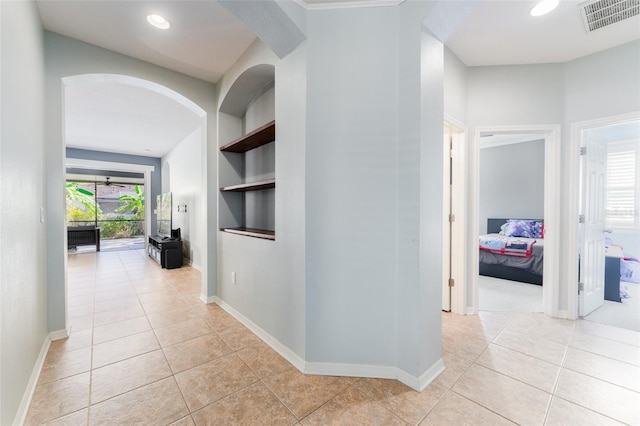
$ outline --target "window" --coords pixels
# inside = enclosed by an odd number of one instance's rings
[[[608,227],[640,230],[640,140],[632,141],[612,141],[608,143],[607,164],[606,207],[606,221]]]

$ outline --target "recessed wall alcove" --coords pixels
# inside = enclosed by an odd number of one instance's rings
[[[274,65],[255,65],[243,72],[235,81],[225,96],[219,110],[219,139],[220,143],[219,162],[219,226],[221,231],[246,236],[275,240],[275,144],[275,92]]]

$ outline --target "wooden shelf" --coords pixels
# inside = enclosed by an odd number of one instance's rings
[[[221,151],[239,153],[243,153],[271,142],[275,141],[275,120],[272,121],[237,139],[225,145],[220,148]]]
[[[219,188],[221,192],[240,192],[255,191],[259,190],[275,188],[276,184],[274,179],[268,179],[266,180],[241,184],[233,185]]]
[[[275,231],[257,229],[251,228],[240,227],[236,228],[220,228],[220,231],[241,235],[258,238],[271,240],[275,240]]]

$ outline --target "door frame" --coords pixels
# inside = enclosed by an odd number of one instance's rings
[[[469,262],[466,269],[469,274],[469,298],[466,310],[468,314],[478,314],[478,291],[479,257],[478,245],[479,229],[479,153],[480,137],[481,133],[504,134],[536,134],[545,139],[544,202],[545,242],[545,253],[543,263],[543,310],[545,314],[554,317],[565,317],[566,313],[559,311],[560,278],[558,261],[560,238],[560,207],[561,201],[560,144],[561,128],[559,124],[543,125],[481,126],[474,128],[474,136],[470,142],[469,154],[469,164],[468,201],[469,205],[467,250]]]
[[[579,226],[578,219],[580,212],[579,202],[581,193],[580,159],[581,135],[583,131],[605,126],[619,124],[630,121],[640,120],[640,111],[604,117],[596,119],[572,123],[570,129],[569,154],[567,163],[569,182],[567,216],[573,219],[565,226],[564,239],[567,245],[567,265],[576,265],[572,268],[567,268],[568,310],[569,319],[578,319],[579,309],[578,279],[579,247],[578,239],[579,233]]]
[[[444,126],[453,128],[458,131],[453,134],[453,156],[452,165],[454,182],[458,183],[452,194],[452,204],[457,207],[453,224],[452,238],[447,244],[443,244],[443,251],[448,250],[449,245],[453,244],[452,256],[456,261],[449,259],[449,253],[443,252],[443,292],[450,289],[450,312],[463,315],[466,313],[465,304],[467,288],[466,253],[465,246],[466,224],[466,188],[467,184],[466,161],[468,126],[445,113]],[[449,265],[447,262],[448,258],[451,263],[451,272],[456,281],[453,287],[448,286]],[[443,176],[443,196],[449,193],[449,176]],[[443,211],[443,230],[448,229],[448,214]],[[448,150],[443,151],[443,161],[449,162]],[[449,203],[449,198],[443,201],[443,205],[448,211]],[[449,239],[449,234],[445,231],[443,238]],[[443,168],[443,172],[449,168],[446,163]]]
[[[155,166],[127,163],[122,163],[106,161],[84,159],[72,158],[65,158],[65,166],[68,168],[74,168],[88,170],[103,170],[127,172],[140,173],[144,173],[145,194],[151,194],[151,172],[155,171]],[[145,223],[145,252],[147,246],[151,228],[151,220],[152,210],[149,197],[145,197],[144,203],[145,215],[144,221]],[[66,234],[66,219],[65,221],[65,236]]]

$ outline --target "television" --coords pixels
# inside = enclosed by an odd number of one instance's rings
[[[170,192],[166,193],[157,195],[157,213],[156,217],[157,221],[157,234],[163,237],[171,238],[172,231],[172,200],[171,193]]]

